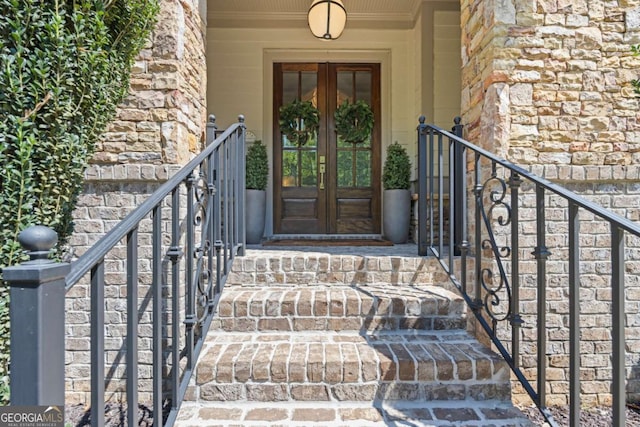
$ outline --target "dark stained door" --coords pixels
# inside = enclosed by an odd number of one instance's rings
[[[380,234],[380,71],[379,64],[276,63],[274,69],[274,214],[276,234]],[[279,130],[279,107],[295,100],[310,101],[320,112],[320,130],[303,144],[293,143]],[[346,142],[336,134],[334,112],[346,99],[351,103],[363,99],[371,108],[374,115],[374,127],[369,139],[358,143]]]

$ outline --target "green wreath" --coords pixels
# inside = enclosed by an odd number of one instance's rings
[[[364,100],[359,100],[354,103],[350,103],[346,99],[336,110],[334,116],[336,123],[336,130],[338,134],[344,141],[352,143],[361,143],[368,140],[372,132],[374,124],[374,116],[371,108]]]
[[[309,139],[319,128],[319,110],[309,101],[303,101],[295,100],[287,104],[281,106],[279,110],[280,115],[279,124],[281,133],[286,136],[289,141],[300,146],[305,145]]]

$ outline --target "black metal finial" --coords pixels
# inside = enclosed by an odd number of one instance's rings
[[[40,225],[30,226],[19,233],[18,240],[21,245],[28,253],[30,260],[46,260],[58,241],[58,235],[54,230],[48,227]]]
[[[422,114],[419,118],[419,122],[420,124],[424,124],[426,120],[426,117],[423,115]]]
[[[238,116],[238,120],[240,123],[244,123],[245,121],[245,116],[241,114]]]
[[[210,114],[208,117],[208,122],[212,124],[215,124],[216,120],[216,116],[214,114]]]
[[[461,119],[462,120],[460,116],[456,116],[454,119],[454,123],[455,125],[459,125],[461,123]]]

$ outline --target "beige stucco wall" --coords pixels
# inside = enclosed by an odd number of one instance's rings
[[[225,29],[208,28],[207,35],[208,83],[207,102],[209,110],[216,115],[218,126],[225,127],[234,122],[239,114],[245,114],[248,129],[267,145],[270,159],[272,155],[272,63],[277,62],[381,62],[382,139],[386,145],[396,141],[406,146],[411,152],[415,151],[415,129],[419,113],[416,109],[416,102],[407,102],[415,97],[413,83],[417,65],[414,55],[414,36],[411,30],[346,30],[339,40],[328,42],[315,39],[307,29]],[[268,236],[272,231],[271,205],[269,205],[265,232]],[[271,181],[268,190],[270,204]]]
[[[271,124],[269,111],[272,81],[266,80],[270,75],[269,65],[264,58],[269,55],[273,61],[312,62],[352,61],[357,62],[382,62],[382,103],[390,107],[383,128],[383,139],[395,138],[404,143],[408,137],[404,133],[408,125],[412,126],[415,119],[414,104],[405,102],[412,97],[415,60],[412,54],[414,41],[410,31],[398,30],[373,31],[367,30],[346,31],[339,40],[328,42],[315,39],[307,29],[249,29],[209,28],[207,35],[207,54],[208,76],[207,104],[210,111],[216,115],[218,123],[223,127],[235,121],[238,114],[245,114],[248,126],[259,138],[270,135]]]
[[[461,66],[460,49],[460,12],[456,10],[435,10],[433,20],[434,29],[433,54],[433,68],[434,72],[433,85],[434,96],[433,123],[447,129],[453,125],[453,118],[460,115],[460,94],[461,90],[460,71]]]

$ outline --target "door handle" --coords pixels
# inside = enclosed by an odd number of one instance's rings
[[[324,190],[325,188],[324,180],[326,167],[325,169],[325,164],[320,164],[319,167],[320,179],[319,188],[320,190]]]

